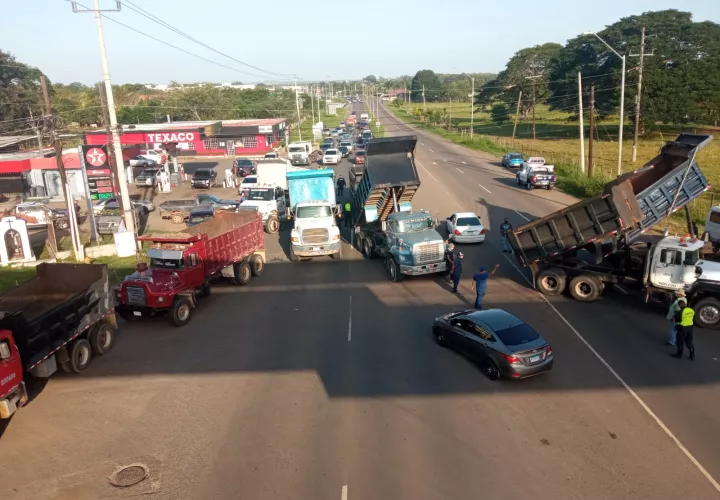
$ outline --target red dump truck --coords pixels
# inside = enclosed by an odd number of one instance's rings
[[[45,263],[37,266],[36,277],[0,297],[0,419],[6,419],[13,415],[17,408],[25,404],[28,398],[25,383],[27,375],[42,378],[51,376],[59,367],[65,372],[79,372],[88,367],[94,355],[106,354],[114,344],[116,325],[113,307],[113,297],[109,287],[107,266],[92,264],[53,264]]]
[[[147,252],[151,264],[141,263],[135,273],[126,277],[116,292],[116,312],[124,319],[129,320],[139,317],[167,314],[171,324],[180,327],[189,323],[198,298],[210,295],[210,280],[221,275],[236,285],[244,285],[250,282],[252,276],[260,276],[264,270],[265,258],[263,224],[260,214],[256,212],[217,212],[215,217],[178,233],[149,235],[137,239],[151,244]]]

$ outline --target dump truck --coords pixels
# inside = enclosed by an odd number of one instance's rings
[[[336,203],[333,169],[287,172],[287,180],[290,202],[287,215],[293,220],[293,227],[291,231],[291,238],[290,255],[291,261],[296,261],[300,258],[309,258],[321,256],[328,256],[334,259],[340,259],[341,252],[340,232],[336,222],[336,216],[341,213],[340,208]]]
[[[385,138],[371,139],[368,144],[363,176],[352,192],[352,210],[351,214],[354,231],[354,244],[367,260],[377,257],[383,258],[390,281],[399,282],[404,275],[413,276],[442,272],[446,270],[443,238],[435,229],[437,222],[427,210],[413,210],[411,202],[420,185],[414,154],[417,141],[416,135]]]
[[[65,372],[77,373],[87,369],[95,355],[104,355],[113,347],[117,325],[113,308],[113,297],[109,287],[108,269],[106,265],[91,264],[42,263],[36,267],[36,276],[0,297],[0,420],[9,418],[28,401],[26,382],[28,377],[46,378],[56,372],[59,366]]]
[[[578,301],[591,302],[597,299],[608,284],[638,288],[644,291],[646,301],[655,298],[667,299],[679,290],[687,292],[691,305],[696,303],[696,320],[704,327],[720,326],[720,301],[715,300],[711,284],[720,273],[720,269],[706,243],[696,238],[690,226],[688,236],[666,236],[662,238],[640,238],[643,233],[689,203],[711,187],[695,160],[697,152],[712,140],[710,135],[681,134],[678,138],[665,144],[658,155],[642,167],[619,177],[606,185],[602,194],[579,202],[521,226],[508,233],[509,242],[520,264],[531,269],[535,286],[544,295],[560,295],[567,289],[572,297]],[[699,310],[710,301],[719,313]]]
[[[186,325],[190,320],[199,298],[210,295],[211,281],[217,277],[223,277],[237,285],[247,285],[253,276],[259,276],[264,272],[265,260],[263,225],[259,213],[252,211],[217,212],[213,218],[177,233],[150,234],[136,239],[151,243],[146,255],[150,260],[149,266],[145,263],[139,264],[136,272],[126,277],[116,291],[116,312],[125,320],[149,316],[167,315],[170,324],[179,327]]]

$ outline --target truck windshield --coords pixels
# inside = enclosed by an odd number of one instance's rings
[[[290,153],[301,153],[305,152],[305,149],[301,147],[291,147],[289,150]]]
[[[418,231],[422,231],[433,227],[433,221],[431,217],[426,219],[416,219],[403,221],[399,221],[398,226],[398,232],[402,233],[409,232]]]
[[[248,199],[251,200],[268,201],[273,200],[274,194],[273,190],[269,189],[249,189]]]
[[[305,207],[298,207],[296,218],[315,218],[332,217],[332,211],[329,206],[307,206]]]
[[[183,260],[166,259],[158,258],[151,258],[151,267],[157,269],[180,269],[184,267],[184,263]]]

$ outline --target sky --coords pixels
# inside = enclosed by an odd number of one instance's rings
[[[360,79],[368,75],[390,77],[430,69],[438,73],[499,72],[517,50],[548,42],[562,43],[585,31],[599,31],[623,17],[680,6],[678,0],[604,0],[595,4],[573,0],[514,0],[510,3],[469,0],[416,0],[410,1],[374,0],[309,3],[290,0],[255,1],[217,0],[127,0],[119,13],[106,13],[108,17],[136,29],[140,34],[103,18],[110,73],[113,83],[225,82],[240,81],[245,83],[292,81],[295,75],[301,81]],[[54,82],[91,84],[102,79],[102,69],[94,14],[74,13],[68,0],[0,0],[0,49],[14,54],[19,61],[39,68]],[[720,22],[720,0],[684,0],[681,10],[692,11],[694,20]],[[132,9],[141,8],[184,33],[233,58],[227,58],[172,31]],[[226,66],[218,66],[146,37],[141,32]],[[115,8],[115,0],[99,0],[101,9]],[[79,0],[80,5],[91,7],[93,0]]]

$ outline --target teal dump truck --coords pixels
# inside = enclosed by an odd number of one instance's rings
[[[420,185],[420,181],[414,159],[414,152],[417,141],[417,136],[404,136],[373,139],[368,142],[364,171],[361,179],[352,192],[352,218],[354,230],[354,244],[367,260],[378,257],[383,259],[391,282],[399,282],[404,275],[413,276],[442,272],[446,270],[443,238],[435,229],[436,221],[427,210],[413,210],[411,202]]]

